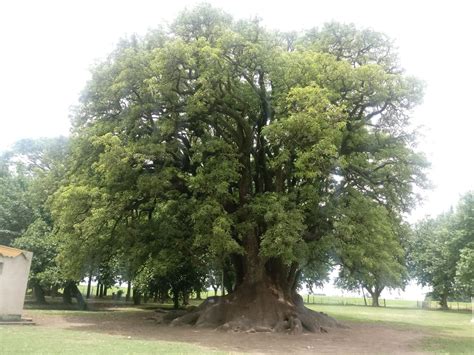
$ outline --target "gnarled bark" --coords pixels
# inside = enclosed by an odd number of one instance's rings
[[[337,321],[325,314],[313,311],[304,306],[302,298],[297,293],[290,296],[270,283],[263,282],[250,285],[243,285],[231,294],[221,297],[210,297],[194,310],[173,320],[170,325],[175,326],[188,324],[200,327],[209,327],[224,330],[256,332],[285,332],[296,334],[306,331],[313,332],[319,332],[324,331],[328,328],[341,326]]]

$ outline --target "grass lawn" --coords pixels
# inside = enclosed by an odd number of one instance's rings
[[[134,336],[128,337],[85,329],[68,329],[60,326],[56,327],[52,324],[48,326],[0,326],[0,354],[104,354],[108,353],[119,354],[160,354],[219,353],[210,349],[183,342],[152,340],[144,340]],[[474,325],[471,321],[471,314],[466,312],[445,311],[395,307],[379,308],[360,306],[325,305],[307,305],[313,309],[325,312],[341,321],[368,323],[377,323],[386,326],[399,329],[418,330],[428,335],[423,342],[420,349],[428,352],[456,354],[463,353],[474,353]],[[124,306],[120,308],[120,312],[100,310],[94,312],[42,309],[29,309],[28,313],[34,318],[54,318],[58,316],[85,318],[85,323],[92,323],[98,319],[110,321],[119,320],[129,324],[131,315],[143,312],[140,308]],[[137,321],[142,322],[140,316]]]
[[[458,312],[452,311],[428,310],[405,308],[376,308],[361,306],[307,305],[309,308],[327,313],[339,320],[344,321],[344,320],[356,322],[377,322],[396,327],[402,327],[406,329],[416,329],[424,331],[432,335],[424,341],[422,350],[438,353],[448,353],[452,354],[467,353],[474,354],[474,323],[471,323],[471,313]]]
[[[42,328],[34,326],[0,326],[0,353],[3,354],[176,354],[205,353],[220,354],[218,352],[184,343],[159,341],[137,340],[124,337],[104,334],[90,333],[82,331],[77,331],[65,329],[47,328]]]

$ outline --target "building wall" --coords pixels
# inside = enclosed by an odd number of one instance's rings
[[[20,255],[16,257],[4,257],[0,255],[0,261],[3,265],[0,276],[0,319],[16,318],[21,317],[27,285],[29,272],[31,263],[32,253],[26,253],[26,259],[24,255]]]

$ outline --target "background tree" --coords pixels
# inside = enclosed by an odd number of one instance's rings
[[[45,294],[56,293],[58,288],[64,286],[66,280],[62,275],[55,258],[58,252],[58,243],[53,231],[53,225],[49,211],[48,199],[61,183],[63,178],[68,145],[67,138],[60,137],[58,138],[24,139],[19,141],[8,151],[2,157],[3,165],[7,170],[6,176],[11,180],[10,189],[0,192],[5,210],[9,215],[8,222],[1,225],[16,225],[16,230],[10,242],[13,246],[34,252],[31,268],[29,282],[38,303],[46,303]],[[9,196],[15,196],[11,201]],[[8,205],[14,201],[14,205]]]
[[[34,219],[31,206],[31,202],[28,197],[28,188],[30,180],[23,169],[16,162],[12,161],[8,155],[3,155],[0,159],[0,244],[10,246],[13,240],[25,232]]]
[[[466,296],[474,296],[474,192],[471,191],[462,196],[457,207],[455,222],[454,221],[455,227],[458,232],[459,242],[456,243],[459,250],[459,258],[456,265],[456,286],[460,293]]]
[[[404,287],[407,279],[407,272],[404,259],[405,253],[401,240],[402,227],[398,221],[391,218],[386,209],[359,195],[351,198],[342,214],[337,219],[335,226],[335,231],[337,235],[336,253],[339,266],[337,285],[345,289],[356,291],[363,289],[369,293],[372,299],[372,306],[378,307],[380,294],[386,288],[395,288]]]
[[[404,76],[386,37],[373,31],[360,31],[351,26],[332,24],[288,41],[288,36],[266,30],[256,21],[235,21],[222,11],[203,5],[182,13],[167,32],[155,31],[141,39],[134,37],[121,43],[105,62],[98,66],[84,92],[74,120],[74,138],[69,180],[55,195],[54,215],[62,234],[62,258],[83,264],[88,249],[101,250],[132,250],[143,261],[156,258],[170,246],[183,255],[207,256],[213,259],[230,258],[235,276],[233,292],[213,303],[205,303],[194,312],[173,322],[244,329],[259,326],[270,329],[297,332],[304,328],[311,331],[336,324],[329,316],[306,309],[296,291],[305,266],[309,263],[323,237],[330,235],[338,215],[355,191],[395,216],[408,211],[416,197],[411,190],[414,184],[423,184],[424,159],[413,151],[414,137],[408,130],[408,113],[421,98],[421,85],[415,79]]]
[[[29,285],[33,290],[37,303],[43,304],[46,303],[45,295],[49,294],[53,295],[60,287],[64,286],[65,280],[62,276],[55,260],[58,251],[57,246],[57,240],[52,231],[51,227],[43,219],[38,218],[30,225],[25,233],[20,237],[14,240],[13,246],[33,252],[33,257],[29,279]]]
[[[410,261],[411,269],[414,275],[422,285],[431,286],[432,290],[430,294],[433,298],[438,300],[442,308],[448,309],[448,298],[469,296],[472,291],[472,271],[467,269],[472,263],[472,254],[474,239],[474,202],[473,193],[471,192],[462,197],[456,209],[432,219],[427,219],[417,224],[413,238],[411,242]]]
[[[471,244],[470,246],[462,249],[460,253],[460,257],[458,262],[456,266],[456,283],[459,287],[464,292],[472,297],[474,294],[474,246]]]
[[[452,249],[454,236],[455,231],[451,229],[450,220],[451,214],[446,214],[433,219],[425,220],[416,225],[415,234],[411,250],[411,258],[413,261],[413,273],[421,285],[432,287],[431,296],[439,301],[442,308],[448,309],[448,297],[454,295],[455,290],[454,286],[457,258],[454,254]]]

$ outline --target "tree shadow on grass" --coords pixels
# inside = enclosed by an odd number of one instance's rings
[[[57,321],[59,326],[68,331],[78,331],[90,334],[116,336],[125,339],[149,341],[161,341],[187,343],[214,349],[235,352],[280,353],[313,352],[318,348],[318,352],[335,353],[343,353],[366,352],[367,348],[374,349],[374,353],[383,353],[390,349],[402,352],[411,350],[424,335],[419,332],[408,331],[381,324],[354,323],[354,327],[350,329],[333,329],[326,333],[307,333],[299,335],[295,335],[280,333],[272,333],[224,332],[206,328],[199,328],[187,326],[172,327],[158,322],[163,313],[141,308],[122,309],[115,312],[76,312],[55,316],[42,315],[44,323]]]

